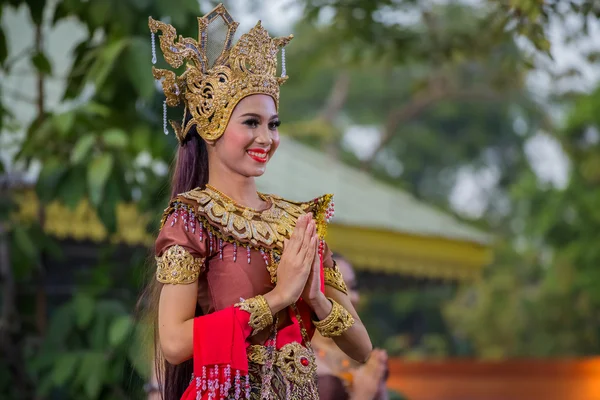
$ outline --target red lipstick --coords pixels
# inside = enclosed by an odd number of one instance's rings
[[[260,163],[266,163],[268,158],[268,151],[264,149],[258,148],[255,148],[247,150],[247,154],[254,160]]]

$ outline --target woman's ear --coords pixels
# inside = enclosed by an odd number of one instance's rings
[[[216,140],[210,139],[203,139],[205,142],[207,146],[214,147],[214,146],[216,142]]]

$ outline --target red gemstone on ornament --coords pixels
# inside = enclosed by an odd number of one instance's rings
[[[301,364],[306,367],[309,365],[309,361],[306,357],[302,357],[300,360]]]

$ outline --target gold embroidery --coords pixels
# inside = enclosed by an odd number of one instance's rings
[[[271,279],[271,283],[276,284],[277,282],[277,273],[278,263],[274,262],[270,262],[266,267]]]
[[[178,210],[182,210],[189,215],[193,214],[210,234],[224,241],[247,247],[264,250],[266,255],[267,269],[270,275],[272,283],[276,283],[277,268],[283,248],[283,241],[290,238],[297,220],[301,215],[312,212],[317,222],[317,230],[321,239],[324,239],[325,227],[333,213],[333,196],[328,194],[307,202],[291,202],[274,195],[258,193],[261,198],[271,204],[267,210],[261,211],[240,205],[208,184],[204,190],[197,188],[178,196],[164,212],[160,226],[162,230],[169,216]]]
[[[284,239],[289,239],[295,227],[298,217],[309,212],[313,212],[317,221],[317,230],[324,233],[327,220],[327,210],[330,206],[332,195],[325,195],[311,202],[299,203],[284,200],[277,196],[259,193],[260,198],[272,205],[266,210],[260,211],[237,204],[227,196],[208,184],[205,190],[195,189],[180,196],[198,203],[198,212],[204,215],[208,220],[240,242],[248,242],[256,247],[261,246],[272,249],[277,248],[282,251]]]
[[[348,294],[348,290],[342,275],[334,261],[333,267],[329,268],[324,268],[324,284],[329,286],[342,292],[347,295]]]
[[[249,326],[253,328],[252,334],[254,334],[272,325],[273,325],[273,316],[268,304],[262,295],[259,295],[236,304],[234,306],[251,314],[250,315]]]
[[[332,309],[329,315],[321,321],[313,321],[313,323],[321,335],[325,337],[334,337],[342,335],[346,331],[355,323],[355,321],[351,314],[343,307],[333,299],[328,298],[332,304]]]
[[[204,262],[204,258],[198,258],[194,257],[184,248],[178,245],[175,245],[168,248],[161,257],[156,257],[157,266],[156,277],[159,282],[167,284],[190,284],[197,280],[203,269]]]
[[[313,381],[316,370],[316,362],[314,352],[298,343],[294,342],[285,345],[275,353],[275,365],[279,367],[287,379],[292,382],[300,385],[304,385]],[[250,345],[247,352],[249,362],[260,365],[264,365],[269,358],[266,347],[259,345]]]

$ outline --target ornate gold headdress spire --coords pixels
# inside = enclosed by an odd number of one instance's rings
[[[186,70],[179,77],[172,70],[153,68],[154,78],[162,80],[162,87],[166,97],[164,104],[164,131],[168,133],[166,125],[166,105],[173,107],[183,102],[186,109],[182,123],[170,121],[181,144],[190,130],[194,125],[202,137],[208,140],[218,139],[223,133],[233,110],[240,100],[251,94],[266,94],[272,96],[278,108],[279,94],[279,86],[287,80],[284,47],[294,36],[271,38],[259,21],[254,28],[242,36],[236,44],[232,46],[233,36],[238,25],[232,18],[223,5],[219,4],[213,11],[198,19],[199,31],[199,40],[177,36],[175,28],[168,24],[149,18],[149,24],[153,40],[153,63],[156,62],[154,35],[161,30],[160,46],[166,62],[174,68],[179,68],[186,62]],[[280,78],[276,76],[277,62],[277,53],[282,47],[282,69]],[[185,116],[188,112],[191,116],[186,123]]]

